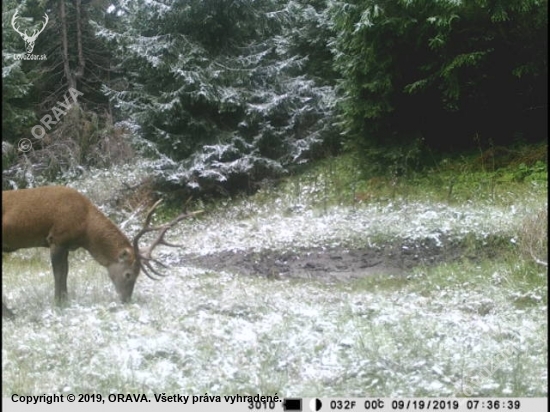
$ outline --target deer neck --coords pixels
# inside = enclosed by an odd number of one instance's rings
[[[96,213],[92,213],[88,221],[87,240],[85,247],[94,258],[99,263],[103,266],[107,267],[113,263],[117,262],[121,254],[125,249],[129,249],[131,254],[133,252],[132,245],[126,236],[122,233],[118,227],[100,212],[96,210]]]

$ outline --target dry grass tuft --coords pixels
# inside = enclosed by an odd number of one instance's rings
[[[548,209],[541,209],[539,212],[526,218],[520,233],[520,246],[522,254],[528,258],[533,260],[540,265],[547,266],[548,246]]]

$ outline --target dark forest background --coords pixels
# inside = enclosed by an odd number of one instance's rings
[[[2,70],[3,89],[2,122],[3,188],[23,187],[74,176],[91,167],[103,167],[132,160],[137,155],[160,160],[155,182],[161,187],[207,193],[230,193],[253,190],[262,180],[277,178],[307,162],[343,152],[355,152],[360,169],[406,172],[405,168],[423,168],[428,154],[456,153],[484,147],[505,147],[547,140],[547,0],[311,0],[112,0],[29,0],[24,2],[9,0],[2,3],[3,39]],[[26,45],[11,23],[16,12],[15,27],[29,35],[42,27],[45,12],[50,20],[38,37],[32,54],[47,56],[46,60],[20,60]],[[59,121],[38,138],[31,132],[44,116],[58,114]],[[65,102],[71,88],[83,93],[67,111],[57,102]]]

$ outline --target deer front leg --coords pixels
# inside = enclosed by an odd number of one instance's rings
[[[55,298],[57,305],[67,300],[68,293],[67,292],[68,261],[68,249],[55,245],[50,245],[50,251],[51,261],[54,275],[55,285]]]

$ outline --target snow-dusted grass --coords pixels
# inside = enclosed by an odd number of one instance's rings
[[[377,242],[398,239],[413,241],[432,239],[439,245],[443,238],[460,240],[473,233],[478,238],[483,239],[493,235],[507,237],[511,243],[516,241],[514,237],[524,218],[543,207],[540,203],[527,205],[507,207],[484,206],[482,210],[470,205],[454,206],[441,203],[407,202],[391,202],[386,204],[374,203],[360,207],[332,207],[329,211],[307,210],[296,213],[280,212],[272,205],[267,206],[267,210],[258,209],[257,213],[249,214],[235,222],[235,217],[227,216],[230,212],[224,212],[187,225],[184,230],[187,247],[187,252],[208,254],[224,250],[246,250],[250,248],[262,249],[349,245],[371,247],[375,246]]]
[[[13,393],[92,392],[175,392],[191,394],[276,393],[291,396],[419,396],[428,395],[545,396],[547,388],[546,295],[544,284],[521,296],[517,294],[510,266],[494,263],[481,267],[467,266],[441,267],[411,274],[408,280],[387,285],[382,278],[335,285],[298,281],[273,281],[221,273],[210,273],[188,268],[175,268],[167,279],[157,283],[141,277],[132,304],[125,306],[115,303],[115,295],[105,276],[91,263],[85,263],[72,273],[72,300],[68,307],[57,309],[52,306],[52,279],[33,274],[27,285],[8,297],[18,316],[14,322],[3,322],[3,396]],[[9,261],[7,271],[15,270]],[[28,290],[32,280],[38,284]]]
[[[71,299],[64,309],[53,306],[53,281],[47,251],[26,251],[6,256],[3,263],[4,299],[16,314],[16,320],[2,322],[3,396],[59,392],[223,394],[275,394],[282,396],[547,396],[547,274],[545,269],[521,258],[513,249],[524,219],[547,205],[543,186],[527,186],[514,201],[475,200],[462,204],[398,197],[356,205],[335,205],[314,209],[319,190],[301,185],[312,197],[298,197],[287,192],[272,196],[270,201],[247,200],[223,206],[198,220],[186,221],[172,233],[172,240],[186,245],[185,253],[202,253],[244,249],[286,249],[299,246],[372,245],[388,240],[463,239],[472,236],[481,241],[495,236],[510,244],[510,253],[493,260],[455,262],[429,268],[419,267],[402,276],[376,276],[345,283],[272,279],[203,271],[183,264],[172,267],[168,277],[156,283],[141,275],[131,305],[120,305],[104,270],[82,251],[70,257],[69,292]],[[165,259],[180,262],[173,250],[165,249]]]

